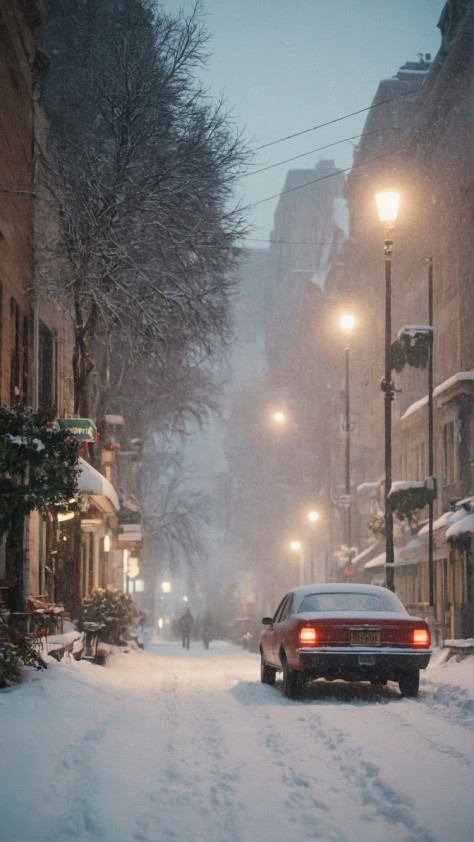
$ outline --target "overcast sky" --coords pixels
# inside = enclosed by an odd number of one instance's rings
[[[341,168],[351,167],[354,140],[345,140],[361,133],[367,112],[343,120],[337,119],[370,106],[380,80],[395,75],[399,67],[407,61],[417,61],[419,53],[435,55],[441,43],[437,24],[446,0],[202,0],[211,37],[209,48],[213,55],[202,77],[216,95],[224,93],[235,120],[253,150],[300,132],[300,136],[259,150],[254,159],[253,170],[279,163],[298,155],[305,156],[259,173],[250,174],[241,181],[243,202],[253,204],[252,221],[256,228],[247,245],[263,248],[270,235],[278,196],[282,189],[287,171],[294,168],[313,168],[320,159],[331,158]],[[187,0],[164,0],[164,8],[175,15],[181,7],[189,11],[193,3]],[[329,121],[335,121],[332,126],[306,131]],[[338,142],[326,150],[320,147]]]

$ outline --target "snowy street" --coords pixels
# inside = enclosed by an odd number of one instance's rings
[[[274,687],[259,684],[259,656],[225,642],[212,642],[209,651],[194,640],[189,651],[174,642],[150,642],[144,651],[116,652],[104,667],[86,661],[52,662],[44,673],[28,671],[25,683],[0,691],[0,842],[56,842],[81,840],[93,842],[298,842],[311,839],[339,842],[446,842],[468,842],[472,839],[474,776],[474,657],[443,663],[446,652],[435,651],[429,670],[423,672],[419,699],[401,698],[394,683],[381,690],[367,686],[313,683],[302,703],[283,699],[280,679]]]

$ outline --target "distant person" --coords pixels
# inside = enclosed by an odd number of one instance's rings
[[[182,639],[182,646],[189,649],[190,643],[191,632],[194,621],[194,619],[188,607],[181,617],[180,623]]]
[[[201,621],[201,634],[204,646],[208,650],[210,642],[212,640],[213,630],[213,618],[211,613],[208,609],[204,614]]]

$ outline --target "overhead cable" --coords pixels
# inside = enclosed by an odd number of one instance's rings
[[[418,91],[414,89],[378,102],[370,106],[323,123],[307,129],[267,143],[253,149],[253,153],[294,138],[352,117],[381,106],[390,102],[417,92]]]

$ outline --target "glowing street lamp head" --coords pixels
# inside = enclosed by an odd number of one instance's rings
[[[292,540],[290,543],[290,548],[295,551],[300,550],[301,548],[301,542],[297,540]]]
[[[395,224],[398,214],[398,210],[400,198],[400,193],[393,191],[388,191],[384,192],[376,193],[376,202],[379,218],[382,225],[392,226]]]
[[[355,317],[351,314],[345,313],[340,316],[340,325],[342,330],[344,334],[349,335],[352,333],[354,327],[355,321]]]
[[[316,511],[310,511],[308,515],[309,520],[313,523],[317,522],[319,518],[319,513]]]
[[[279,410],[280,411],[275,411],[272,415],[273,420],[276,424],[280,425],[284,423],[286,421],[286,417],[285,413]]]

